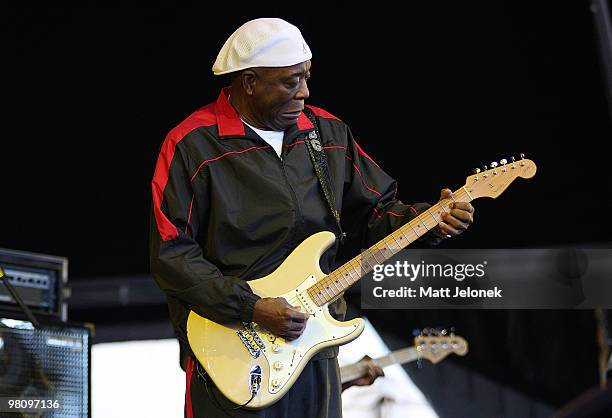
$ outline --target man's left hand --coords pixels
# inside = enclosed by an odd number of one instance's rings
[[[450,213],[442,213],[442,220],[439,224],[439,231],[442,235],[449,236],[457,236],[467,229],[472,224],[475,210],[473,206],[468,202],[454,202],[449,205],[451,209]],[[440,200],[449,199],[452,195],[452,191],[449,189],[442,189],[441,193]]]

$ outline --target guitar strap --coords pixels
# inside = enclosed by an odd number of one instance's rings
[[[321,140],[316,119],[311,109],[305,107],[303,111],[314,126],[314,131],[311,131],[305,141],[307,149],[326,201],[332,215],[336,222],[339,233],[337,237],[341,244],[345,241],[346,235],[342,230],[339,213],[335,206],[335,196],[331,184],[331,179],[328,167],[328,163],[326,155],[321,144]]]

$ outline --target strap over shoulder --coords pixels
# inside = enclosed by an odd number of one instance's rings
[[[326,201],[331,213],[335,220],[338,228],[337,238],[342,244],[346,236],[342,229],[340,219],[340,215],[335,205],[335,196],[331,184],[331,179],[328,167],[327,157],[323,149],[319,132],[317,120],[311,109],[305,107],[303,111],[312,123],[315,131],[311,131],[305,141],[315,172],[317,176]]]

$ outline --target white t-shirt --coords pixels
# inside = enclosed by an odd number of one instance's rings
[[[276,152],[280,159],[282,148],[283,139],[284,135],[284,131],[276,131],[262,130],[254,127],[242,119],[241,119],[244,123],[252,129],[265,141],[270,145],[271,145]]]

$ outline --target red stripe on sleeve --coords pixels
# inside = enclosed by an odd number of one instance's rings
[[[188,359],[186,378],[186,397],[185,401],[186,417],[189,418],[193,418],[193,414],[191,396],[190,385],[194,367],[194,362],[191,356],[189,356]]]
[[[356,147],[359,154],[367,158],[368,159],[378,167],[380,168],[380,166],[366,153],[365,152],[355,140],[354,142]]]
[[[178,231],[175,225],[166,217],[161,208],[163,197],[163,193],[168,181],[170,164],[174,156],[175,146],[174,141],[166,140],[162,146],[162,150],[158,158],[152,182],[152,197],[156,224],[161,237],[165,241],[178,237]]]
[[[168,181],[170,166],[174,156],[177,144],[190,132],[195,129],[202,126],[210,126],[216,124],[216,120],[213,110],[213,105],[208,105],[195,112],[179,125],[170,131],[163,144],[157,161],[152,182],[152,191],[153,209],[157,227],[161,237],[165,241],[173,239],[179,236],[178,230],[174,224],[166,217],[161,208],[163,200],[163,194]]]
[[[382,195],[381,193],[374,189],[370,188],[363,178],[363,176],[361,172],[357,166],[349,156],[345,156],[345,158],[351,161],[354,168],[356,170],[360,177],[363,186],[368,190],[374,193],[379,197],[383,196]]]
[[[187,218],[187,224],[185,228],[185,235],[187,235],[188,231],[189,226],[190,228],[190,223],[192,215],[193,205],[195,197],[195,193],[192,197],[190,204],[188,220]]]

